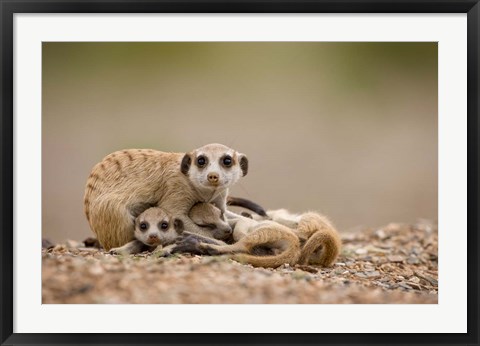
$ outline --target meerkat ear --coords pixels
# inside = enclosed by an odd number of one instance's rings
[[[183,222],[179,219],[175,219],[174,222],[174,228],[179,234],[183,233],[184,230],[184,226]]]
[[[239,164],[243,174],[243,176],[246,176],[248,172],[248,161],[247,157],[243,154],[239,154]]]
[[[154,204],[146,203],[138,203],[128,206],[128,210],[133,219],[135,220],[146,210],[150,208],[155,206]]]
[[[181,163],[181,171],[184,175],[188,175],[189,170],[191,165],[192,160],[190,152],[184,155],[184,156]]]

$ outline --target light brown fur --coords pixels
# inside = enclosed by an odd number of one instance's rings
[[[338,233],[330,221],[323,215],[313,212],[309,212],[301,214],[293,214],[284,209],[266,212],[270,220],[264,220],[264,217],[256,216],[252,219],[241,216],[229,219],[234,227],[233,236],[235,243],[230,245],[216,241],[214,245],[210,242],[200,243],[199,247],[210,254],[230,254],[230,258],[241,262],[263,267],[277,267],[285,263],[293,264],[308,264],[324,266],[331,266],[337,258],[341,248],[341,240]],[[210,204],[202,203],[194,206],[190,212],[191,218],[204,223],[214,223],[218,218],[213,211],[217,208]],[[255,249],[262,246],[271,250],[274,255],[260,256],[253,254]]]
[[[253,226],[247,227],[241,231],[246,233],[244,237],[239,240],[234,244],[221,247],[217,245],[217,250],[225,252],[233,252],[232,259],[242,263],[247,263],[257,267],[268,267],[275,268],[286,263],[292,265],[296,264],[300,255],[300,243],[298,238],[289,228],[275,222],[269,221],[262,221]],[[273,251],[273,255],[261,256],[251,254],[257,246],[263,246],[269,248]],[[236,225],[234,233],[237,228]],[[215,247],[215,245],[210,246]]]
[[[134,233],[135,239],[120,247],[112,248],[109,253],[126,255],[139,253],[145,251],[163,252],[167,255],[174,246],[173,243],[184,230],[182,221],[174,219],[162,209],[157,207],[153,207],[146,210],[135,219],[135,229]],[[142,230],[142,225],[147,228]]]
[[[291,229],[278,223],[271,221],[258,221],[241,216],[235,216],[237,218],[228,220],[234,227],[233,237],[236,243],[230,245],[217,241],[213,245],[211,241],[198,244],[199,248],[210,254],[229,254],[231,258],[242,263],[247,263],[257,267],[270,267],[274,268],[286,263],[293,265],[297,262],[300,256],[300,244],[299,239]],[[191,218],[197,220],[202,220],[203,223],[210,223],[214,224],[218,218],[214,212],[216,207],[207,203],[199,203],[193,207],[189,214]],[[269,250],[273,254],[265,256],[252,255],[257,247],[263,247]]]
[[[300,264],[310,264],[324,266],[331,266],[338,256],[341,248],[341,238],[331,222],[324,216],[315,212],[309,212],[301,214],[293,214],[283,209],[279,210],[267,211],[267,214],[272,220],[285,225],[291,228],[299,238],[301,243],[301,255],[298,262]]]
[[[174,212],[184,224],[185,228],[191,232],[210,236],[209,232],[193,223],[187,215],[192,206],[198,202],[213,202],[224,212],[226,208],[226,197],[230,186],[247,173],[248,161],[244,155],[220,144],[210,144],[187,153],[170,153],[147,149],[131,149],[115,152],[107,156],[93,168],[87,181],[84,198],[84,211],[92,230],[96,234],[101,245],[107,250],[113,247],[119,247],[134,239],[134,221],[137,216],[150,207],[159,206],[168,212]],[[222,167],[218,162],[225,154],[229,155],[233,162],[230,168]],[[196,160],[200,155],[208,157],[208,164],[202,168],[196,166]],[[218,175],[218,181],[212,182],[206,178],[211,171]]]

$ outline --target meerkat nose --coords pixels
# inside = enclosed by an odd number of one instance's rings
[[[213,172],[208,174],[207,178],[210,183],[214,184],[218,183],[219,179],[219,175],[216,173]]]
[[[149,240],[154,240],[158,239],[158,235],[156,234],[151,234],[148,236]]]

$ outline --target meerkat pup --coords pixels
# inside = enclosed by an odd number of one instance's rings
[[[110,249],[110,254],[119,254],[126,255],[139,253],[145,251],[152,251],[157,252],[161,251],[168,255],[170,250],[174,247],[174,242],[182,233],[184,229],[182,220],[177,219],[173,219],[162,209],[157,207],[153,207],[146,210],[135,219],[135,228],[134,233],[135,239],[120,247]]]
[[[119,247],[134,239],[134,220],[146,209],[157,206],[167,211],[172,211],[190,232],[211,236],[206,228],[199,227],[188,217],[188,213],[193,205],[199,201],[213,203],[222,211],[222,218],[226,210],[227,189],[248,173],[248,160],[246,156],[220,144],[209,144],[187,153],[170,153],[153,150],[133,149],[114,152],[94,166],[86,184],[84,199],[84,211],[91,228],[96,235],[100,243],[107,251],[114,247]]]
[[[276,222],[284,225],[293,230],[300,240],[301,248],[301,254],[298,264],[310,264],[324,266],[331,266],[339,255],[341,247],[341,239],[333,224],[324,216],[315,212],[309,212],[301,214],[293,214],[284,209],[267,211],[268,218]]]
[[[212,204],[203,202],[198,202],[190,210],[188,214],[189,218],[199,227],[206,230],[205,233],[212,236],[217,240],[230,241],[233,239],[232,232],[232,228],[228,222],[224,220],[223,212]],[[222,244],[222,241],[217,243]]]
[[[233,219],[229,219],[229,223],[234,227],[233,236],[234,243],[230,245],[220,241],[211,239],[206,239],[200,236],[191,234],[185,237],[173,250],[173,252],[190,252],[198,254],[218,255],[223,254],[230,254],[230,258],[242,263],[247,263],[257,267],[270,267],[274,268],[286,263],[293,265],[296,264],[300,256],[300,243],[299,239],[294,232],[287,227],[278,223],[266,220],[260,221],[238,215]],[[190,210],[189,217],[198,224],[211,224],[212,228],[217,227],[220,213],[219,209],[213,205],[208,203],[198,203]]]

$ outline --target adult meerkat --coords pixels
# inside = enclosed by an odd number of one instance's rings
[[[157,207],[153,207],[146,210],[135,219],[135,228],[134,233],[135,239],[120,247],[110,249],[110,254],[119,254],[126,255],[139,253],[145,251],[153,251],[157,252],[161,250],[167,253],[173,248],[175,240],[181,235],[184,229],[183,222],[178,219],[174,219],[166,213],[163,209]]]
[[[91,228],[101,244],[107,251],[114,247],[119,247],[134,239],[134,219],[148,208],[158,206],[169,212],[175,212],[176,216],[190,232],[209,236],[208,232],[191,221],[187,215],[193,205],[199,201],[214,203],[224,214],[226,210],[226,199],[228,188],[237,182],[239,178],[246,175],[248,171],[248,160],[246,156],[220,144],[209,144],[187,153],[170,153],[147,149],[131,149],[114,152],[95,165],[87,181],[84,198],[84,211]]]
[[[266,220],[260,221],[238,215],[234,219],[230,218],[229,223],[234,227],[233,236],[234,243],[229,245],[221,241],[209,239],[196,235],[187,235],[173,250],[173,252],[188,252],[211,255],[230,254],[230,258],[242,263],[247,263],[257,267],[270,267],[274,268],[286,263],[293,265],[297,262],[300,256],[300,243],[299,239],[293,231],[287,227],[278,223]],[[210,224],[212,228],[216,227],[221,211],[213,205],[208,203],[197,203],[190,211],[189,216],[196,224]]]

